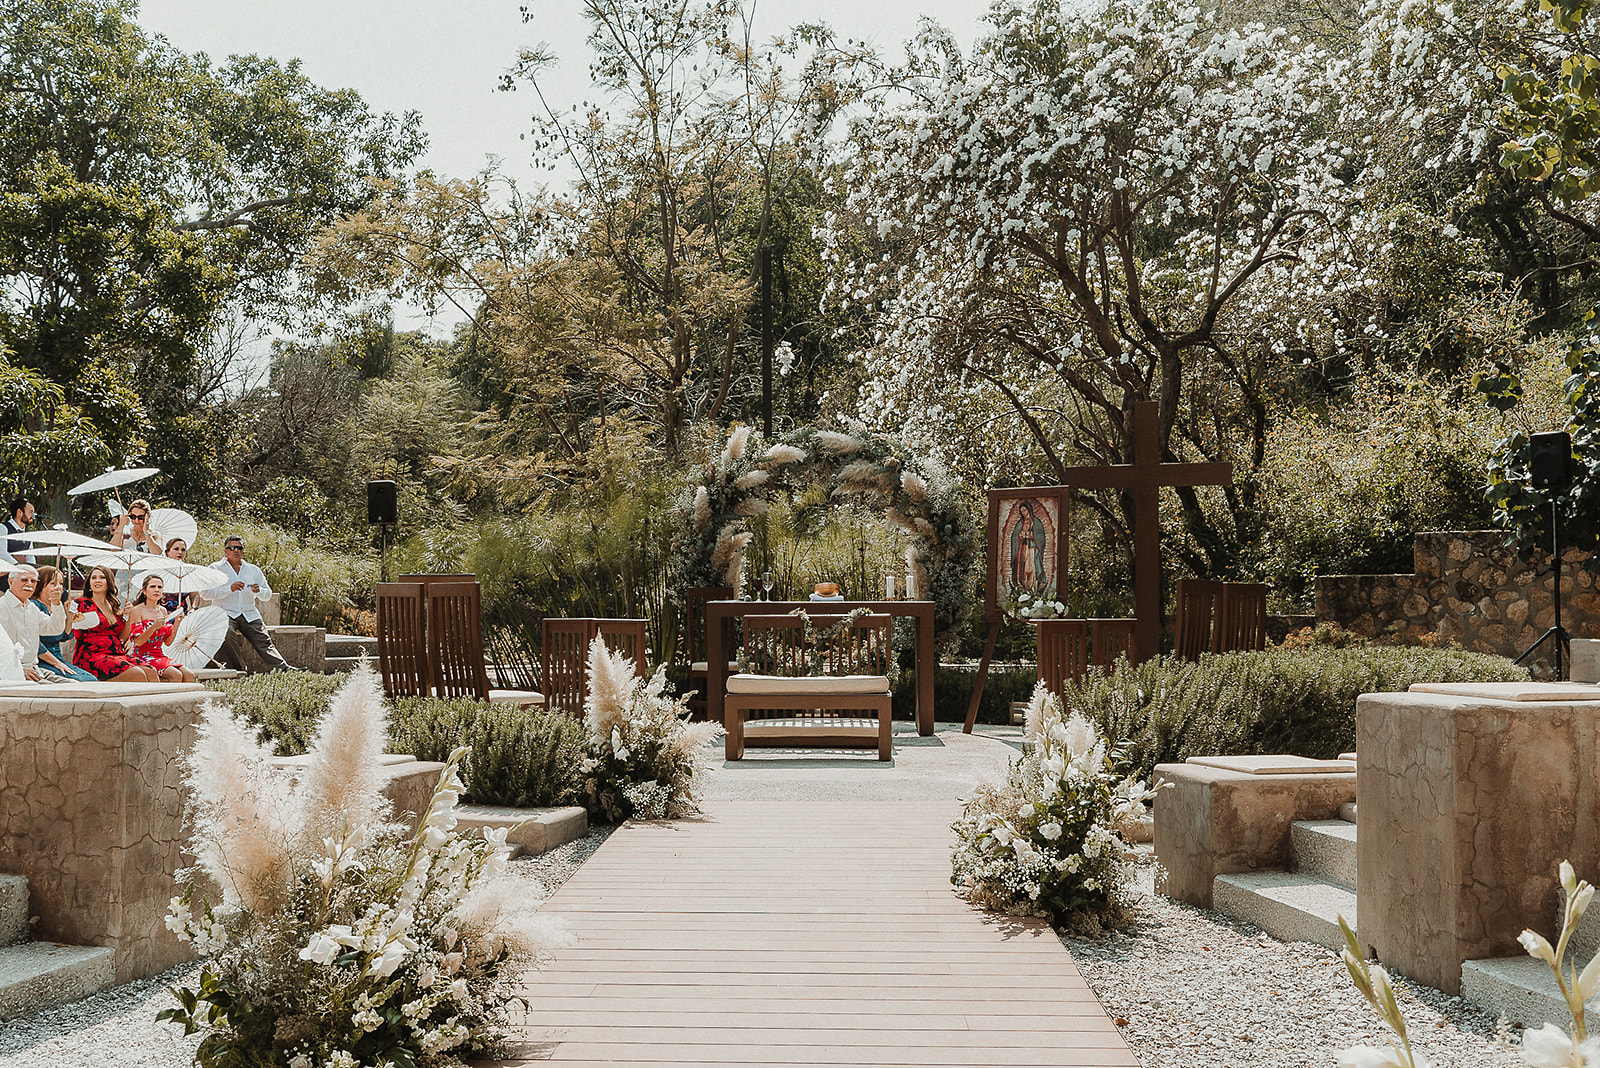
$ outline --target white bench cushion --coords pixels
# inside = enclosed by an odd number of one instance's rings
[[[536,691],[508,690],[490,689],[488,696],[489,703],[516,704],[522,706],[544,705],[545,701],[543,694]]]
[[[889,681],[886,676],[867,675],[790,677],[740,673],[729,676],[727,682],[727,692],[741,694],[828,695],[849,694],[883,694],[889,692]]]

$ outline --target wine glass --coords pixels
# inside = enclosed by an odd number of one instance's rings
[[[772,571],[768,571],[763,574],[762,581],[762,587],[765,593],[765,600],[772,601],[772,591],[774,587],[774,577]]]

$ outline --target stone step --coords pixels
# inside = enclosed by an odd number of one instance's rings
[[[26,942],[0,949],[0,1020],[8,1020],[24,1014],[82,999],[114,984],[115,976],[115,953],[111,948],[69,946],[51,942]]]
[[[1316,876],[1351,890],[1356,889],[1356,824],[1342,820],[1297,821],[1291,825],[1291,867],[1297,872]]]
[[[1461,971],[1461,992],[1463,997],[1488,1012],[1502,1016],[1514,1026],[1536,1029],[1546,1023],[1553,1023],[1570,1031],[1572,1021],[1569,1010],[1548,965],[1527,955],[1522,956],[1464,961]],[[1600,996],[1587,1002],[1585,1018],[1593,1026],[1597,1018],[1588,1013],[1600,1014]]]
[[[1352,824],[1357,824],[1357,804],[1354,802],[1347,802],[1340,805],[1338,809],[1338,818]]]
[[[364,651],[372,660],[377,658],[377,641],[376,637],[330,634],[325,638],[325,652],[328,657],[348,658],[358,658]]]
[[[580,807],[536,808],[525,809],[479,805],[459,805],[456,810],[459,830],[474,830],[482,827],[507,829],[507,843],[513,846],[513,857],[520,854],[539,855],[586,834],[588,829],[586,811]]]
[[[18,875],[0,875],[0,947],[13,945],[25,941],[30,935],[29,891],[26,877]]]
[[[1217,875],[1213,882],[1213,909],[1235,919],[1250,923],[1283,941],[1306,941],[1337,949],[1345,945],[1336,920],[1341,915],[1352,924],[1356,916],[1356,894],[1349,889],[1312,875],[1275,871]]]

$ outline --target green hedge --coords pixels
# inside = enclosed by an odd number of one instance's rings
[[[473,747],[462,770],[467,789],[464,798],[473,803],[519,807],[543,807],[578,803],[578,776],[584,737],[583,724],[566,714],[482,704],[468,699],[407,698],[395,702],[390,716],[390,751],[414,753],[421,760],[443,761],[458,743]],[[311,743],[331,698],[346,676],[274,671],[216,683],[235,713],[257,727],[279,756],[303,755]]]
[[[1355,748],[1355,698],[1365,692],[1399,692],[1417,682],[1525,680],[1528,672],[1500,656],[1413,647],[1315,647],[1208,655],[1193,663],[1166,655],[1135,666],[1122,660],[1111,674],[1092,673],[1081,686],[1069,686],[1068,705],[1091,719],[1113,742],[1124,746],[1134,775],[1147,778],[1156,764],[1182,761],[1192,755],[1293,754],[1326,759]]]

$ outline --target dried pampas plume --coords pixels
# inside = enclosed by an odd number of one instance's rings
[[[768,509],[768,501],[758,498],[753,498],[741,502],[734,510],[734,514],[743,517],[753,517],[765,513]]]
[[[912,523],[916,533],[931,541],[935,539],[935,531],[931,523],[926,518],[918,517],[913,519]]]
[[[1044,682],[1040,681],[1035,687],[1025,711],[1025,738],[1036,743],[1041,737],[1045,722],[1051,711],[1051,702],[1055,700]]]
[[[766,470],[757,469],[749,472],[734,481],[733,485],[735,489],[746,491],[759,487],[767,483],[770,476]]]
[[[822,430],[815,433],[815,440],[824,451],[834,455],[843,455],[857,451],[863,447],[863,443],[850,435],[839,432]]]
[[[776,465],[780,465],[802,461],[807,458],[807,453],[803,450],[792,445],[779,443],[769,448],[765,454],[766,459]]]
[[[723,526],[718,535],[717,541],[711,557],[711,566],[715,569],[720,569],[724,567],[735,550],[734,540],[738,529],[738,524],[730,523]]]
[[[902,488],[915,503],[927,503],[930,499],[927,484],[920,476],[911,471],[907,470],[902,472],[900,480]]]
[[[876,464],[868,460],[857,460],[844,467],[839,474],[840,481],[848,489],[857,492],[886,488],[886,473]]]
[[[726,472],[732,463],[743,456],[750,434],[750,428],[746,426],[740,426],[732,432],[722,454],[721,463],[722,470]]]
[[[589,693],[585,701],[585,719],[591,738],[602,742],[610,740],[614,730],[623,724],[625,706],[634,684],[635,672],[632,660],[619,653],[612,653],[606,646],[602,637],[597,635],[589,647]]]
[[[329,709],[309,750],[309,760],[296,788],[307,842],[319,845],[325,838],[342,838],[347,832],[366,829],[369,833],[385,824],[390,805],[383,793],[382,759],[387,743],[387,716],[378,676],[365,659],[329,701]]]
[[[732,555],[724,576],[724,584],[733,587],[737,591],[741,584],[741,576],[744,557],[744,549],[753,538],[753,534],[749,532],[745,532],[732,536],[730,542]]]
[[[711,516],[708,488],[702,484],[696,490],[693,503],[693,525],[696,532],[702,534]]]

